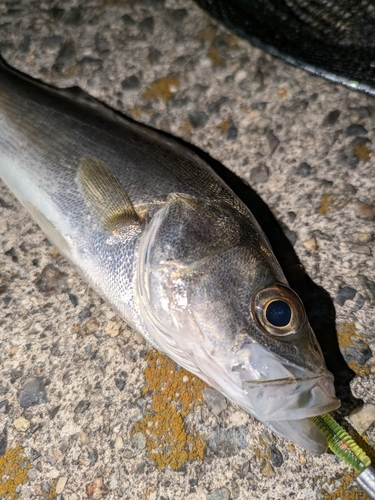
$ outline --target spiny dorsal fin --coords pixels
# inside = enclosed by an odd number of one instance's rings
[[[77,172],[77,180],[86,202],[90,208],[95,214],[106,231],[115,232],[123,226],[130,224],[138,223],[140,219],[125,189],[116,177],[112,173],[109,166],[102,160],[94,156],[86,155],[82,159]]]

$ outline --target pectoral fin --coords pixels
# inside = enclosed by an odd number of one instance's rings
[[[106,231],[114,233],[119,229],[125,225],[139,223],[139,217],[124,187],[113,174],[109,166],[103,161],[96,157],[89,155],[83,157],[79,166],[77,174],[77,180],[87,204],[94,213]]]

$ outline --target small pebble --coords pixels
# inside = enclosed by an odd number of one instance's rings
[[[53,67],[56,70],[61,71],[63,66],[69,66],[75,63],[76,51],[73,41],[68,41],[63,44],[56,58],[55,63]]]
[[[359,254],[368,255],[372,255],[371,249],[366,245],[351,245],[350,250],[351,252]]]
[[[339,149],[337,152],[337,162],[341,165],[350,169],[356,169],[357,166],[359,162],[359,158],[358,157],[351,148],[344,148],[346,147]]]
[[[66,485],[68,478],[67,476],[60,476],[58,480],[55,487],[56,494],[61,494],[64,489]]]
[[[111,476],[111,477],[110,481],[109,486],[111,490],[116,490],[117,486],[118,486],[118,482],[115,476]],[[156,492],[154,497],[155,499],[156,500]],[[149,497],[149,500],[151,500],[151,497]]]
[[[6,423],[1,434],[0,432],[0,456],[4,456],[5,453],[7,448],[8,438],[8,426]]]
[[[47,403],[47,399],[44,381],[41,377],[29,377],[25,382],[19,391],[17,396],[20,407],[27,408],[31,406],[43,404]]]
[[[208,119],[208,116],[203,112],[201,111],[197,111],[190,114],[189,114],[188,118],[191,125],[194,129],[204,126]]]
[[[309,176],[310,176],[311,171],[311,167],[308,163],[304,162],[302,162],[298,168],[298,172],[301,176],[305,178]]]
[[[122,449],[124,445],[123,438],[121,436],[117,436],[115,442],[115,450],[118,451]]]
[[[315,252],[317,249],[317,241],[315,237],[312,237],[307,240],[304,241],[303,244],[308,251],[311,252]]]
[[[35,468],[30,468],[28,472],[28,477],[31,481],[35,481],[37,479],[38,475],[38,470]]]
[[[253,167],[250,172],[250,183],[253,184],[258,184],[267,182],[269,177],[269,169],[264,163],[260,163],[257,167]]]
[[[146,446],[146,437],[140,432],[138,432],[134,434],[131,439],[132,447],[139,451],[143,450]]]
[[[230,491],[226,488],[221,488],[221,489],[213,491],[212,493],[206,495],[206,499],[209,500],[229,500],[230,498]]]
[[[233,125],[232,125],[228,128],[227,135],[227,139],[229,140],[233,140],[237,138],[238,131],[236,127]]]
[[[56,406],[49,411],[49,416],[51,420],[53,420],[57,414],[61,407],[61,405],[57,405],[59,406]]]
[[[119,335],[121,328],[121,324],[117,323],[119,322],[112,321],[108,321],[105,331],[106,334],[112,337],[115,337]]]
[[[164,18],[165,21],[169,24],[175,25],[177,22],[177,24],[182,22],[188,14],[187,10],[183,8],[179,9],[165,9]]]
[[[275,472],[270,462],[267,462],[267,463],[263,469],[261,471],[262,475],[268,478],[275,476]]]
[[[152,46],[149,50],[148,57],[148,61],[152,64],[154,64],[159,63],[162,55],[161,52],[153,47]]]
[[[116,378],[114,379],[116,387],[121,391],[123,391],[126,385],[126,379],[122,378]]]
[[[357,297],[355,302],[355,306],[354,310],[356,311],[360,310],[364,306],[365,300],[362,294],[358,292]]]
[[[83,319],[85,319],[91,316],[91,312],[89,308],[85,308],[78,314],[78,318],[82,320]]]
[[[90,404],[90,402],[86,400],[81,400],[77,405],[74,410],[74,413],[79,414],[83,413],[89,408]]]
[[[100,35],[100,33],[97,33],[95,36],[95,46],[98,51],[102,53],[108,50],[109,46],[109,44],[108,40]]]
[[[82,6],[77,6],[79,7],[74,7],[69,10],[69,13],[67,18],[66,19],[66,23],[76,26],[80,25],[82,23],[83,19],[83,11]]]
[[[370,404],[366,404],[360,408],[356,408],[348,417],[351,424],[360,435],[362,435],[375,421],[375,405]]]
[[[46,295],[57,294],[67,290],[67,275],[61,271],[51,264],[50,264],[45,267],[40,275],[35,282],[38,291]]]
[[[104,496],[108,494],[108,490],[106,486],[105,487],[103,479],[102,477],[98,477],[91,483],[86,486],[86,492],[88,496],[89,497],[95,499],[100,499]]]
[[[206,433],[205,437],[207,448],[207,455],[210,457],[214,456],[225,457],[238,455],[241,449],[244,449],[248,446],[246,438],[247,432],[245,425],[240,425],[226,429],[218,427],[211,429]]]
[[[271,457],[271,461],[273,466],[275,467],[279,467],[282,465],[284,461],[282,453],[273,445],[270,445],[269,450],[270,448]]]
[[[123,90],[128,91],[138,89],[140,86],[140,82],[137,76],[136,75],[132,75],[128,77],[121,82],[121,86]]]
[[[26,432],[29,428],[31,424],[27,419],[22,416],[21,416],[14,420],[13,424],[16,430],[20,431],[21,432]]]
[[[47,36],[42,38],[41,49],[43,50],[47,50],[54,51],[60,48],[61,45],[64,39],[60,36],[55,36],[57,35],[53,36]]]
[[[13,346],[10,350],[10,354],[12,357],[16,355],[18,353],[19,349],[17,346]]]
[[[375,299],[375,282],[369,279],[367,276],[363,275],[359,275],[359,278],[362,285],[366,292],[366,293],[370,299],[371,300]]]
[[[247,461],[242,464],[242,465],[237,471],[237,473],[241,479],[245,478],[250,471],[250,461]]]
[[[345,358],[347,360],[356,360],[362,366],[366,364],[368,360],[372,358],[372,351],[369,346],[366,342],[359,338],[352,338],[353,344],[348,346],[349,347],[344,348]]]
[[[151,16],[144,18],[139,24],[139,27],[142,33],[143,32],[144,32],[152,34],[154,31],[154,18]]]
[[[346,130],[346,135],[349,136],[353,136],[364,135],[368,133],[367,129],[361,125],[357,124],[353,124],[349,126],[348,126]]]
[[[88,458],[91,464],[93,464],[97,462],[98,458],[98,453],[96,449],[92,448],[87,451]]]
[[[99,324],[98,320],[94,319],[90,319],[84,324],[85,328],[88,333],[92,333],[96,332],[99,328],[100,324]]]
[[[295,221],[296,217],[296,213],[292,211],[289,211],[287,214],[288,218],[290,223],[293,223]]]
[[[275,135],[273,131],[274,130],[269,130],[266,137],[267,137],[268,142],[270,151],[270,155],[272,155],[274,153],[278,146],[280,142],[278,138]]]
[[[323,119],[322,126],[326,126],[325,127],[333,125],[336,123],[340,115],[340,110],[337,109],[332,111]]]
[[[279,222],[280,226],[284,234],[293,246],[294,246],[297,241],[298,237],[297,233],[289,228],[288,226],[280,221]]]
[[[348,183],[345,185],[345,189],[348,194],[353,195],[357,193],[357,190],[352,184]]]
[[[69,293],[69,298],[74,307],[77,307],[79,302],[78,299],[78,297],[76,295]]]
[[[83,445],[89,446],[90,444],[90,439],[87,433],[83,431],[82,431],[80,435],[80,440]]]
[[[336,302],[341,306],[343,306],[347,300],[353,300],[357,292],[357,290],[351,287],[347,286],[339,287],[339,291],[336,297]]]
[[[202,392],[205,400],[210,408],[213,414],[217,416],[223,411],[227,409],[227,402],[225,397],[219,392],[213,388],[209,387],[205,387]]]
[[[228,98],[224,96],[221,97],[208,105],[208,112],[211,114],[215,113],[219,113],[222,106],[224,104],[228,101]]]
[[[363,232],[357,232],[355,233],[355,237],[360,243],[364,243],[364,244],[368,243],[373,239],[373,235],[371,233]]]
[[[9,411],[9,402],[8,400],[4,400],[0,402],[0,414],[7,414]]]
[[[132,17],[130,15],[126,14],[121,17],[121,18],[126,26],[134,26],[136,24]]]
[[[375,221],[375,206],[373,205],[368,204],[360,202],[358,202],[355,209],[356,211],[356,215],[361,218],[372,221]]]

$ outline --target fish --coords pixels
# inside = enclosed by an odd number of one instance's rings
[[[33,218],[54,246],[74,267],[82,277],[125,321],[154,347],[222,393],[230,400],[283,437],[316,454],[326,452],[326,439],[310,418],[336,409],[340,403],[335,394],[332,375],[326,368],[321,350],[310,326],[301,300],[289,286],[269,243],[253,215],[205,161],[176,139],[132,120],[96,100],[79,88],[58,89],[18,72],[1,59],[0,64],[0,177]]]

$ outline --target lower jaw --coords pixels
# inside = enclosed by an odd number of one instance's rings
[[[265,422],[268,427],[277,434],[303,448],[313,454],[319,455],[326,452],[328,447],[326,439],[316,425],[308,418],[304,419],[279,421],[273,421]]]

